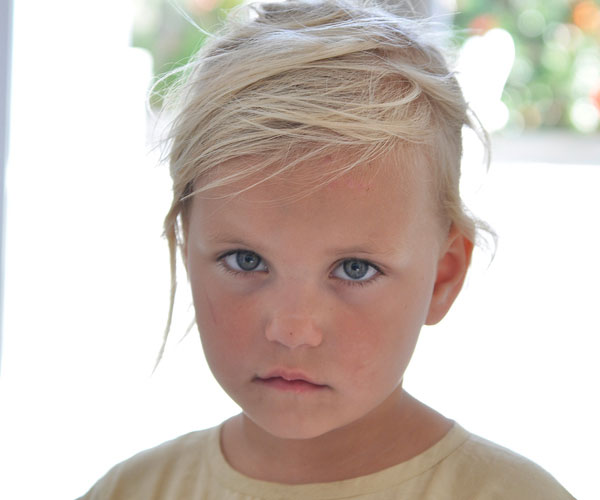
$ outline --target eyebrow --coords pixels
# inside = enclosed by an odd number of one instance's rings
[[[251,243],[240,237],[236,235],[229,233],[220,232],[216,231],[217,232],[206,233],[206,241],[211,244],[219,244],[236,245],[249,248],[254,248],[258,249],[263,248],[262,245],[258,244]]]
[[[389,252],[384,251],[371,248],[367,246],[361,247],[363,246],[352,246],[354,247],[340,248],[334,248],[330,249],[330,253],[337,255],[351,255],[356,254],[377,255],[381,255]]]
[[[385,249],[378,248],[371,244],[366,243],[363,245],[354,245],[347,247],[330,247],[325,250],[325,253],[338,256],[362,254],[369,255],[383,255],[391,253],[392,249]],[[215,232],[207,235],[207,240],[213,244],[221,244],[234,245],[256,250],[259,254],[266,248],[261,243],[252,243],[230,233]]]

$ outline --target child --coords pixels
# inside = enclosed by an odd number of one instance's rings
[[[394,14],[373,5],[341,0],[293,1],[255,6],[246,20],[231,20],[228,29],[201,50],[180,93],[179,112],[173,124],[169,154],[175,199],[165,221],[174,282],[176,248],[180,246],[192,289],[198,327],[208,363],[217,380],[244,411],[216,428],[192,433],[142,453],[115,467],[82,498],[89,499],[374,499],[572,499],[552,477],[528,460],[475,436],[404,392],[401,382],[423,324],[437,324],[449,310],[465,279],[477,231],[484,227],[465,211],[458,194],[462,126],[475,127],[458,86],[424,24],[396,8]]]

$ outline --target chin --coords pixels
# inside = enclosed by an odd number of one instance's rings
[[[280,414],[275,418],[253,418],[253,416],[246,415],[255,425],[259,427],[265,432],[276,438],[280,439],[307,440],[317,438],[339,427],[331,422],[321,422],[313,417],[309,417],[302,419],[295,416],[289,419],[285,418]]]

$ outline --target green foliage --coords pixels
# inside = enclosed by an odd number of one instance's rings
[[[509,32],[514,40],[516,53],[514,65],[505,88],[503,100],[510,110],[510,126],[521,128],[556,127],[570,127],[586,132],[598,131],[600,120],[600,6],[598,1],[536,0],[459,0],[455,21],[458,27],[468,30],[471,36],[477,36],[492,28],[499,27]]]
[[[157,107],[161,106],[161,97],[177,79],[176,75],[163,76],[186,64],[202,45],[208,33],[213,32],[227,11],[241,3],[241,0],[206,0],[202,1],[182,0],[138,0],[134,24],[132,45],[147,49],[152,55],[154,63],[154,76],[160,80],[151,99],[151,105]]]

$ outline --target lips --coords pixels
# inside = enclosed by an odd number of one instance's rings
[[[308,376],[300,372],[280,370],[274,370],[263,376],[259,376],[255,377],[254,381],[264,386],[277,390],[299,393],[314,391],[320,391],[329,387],[326,385],[317,383]]]

